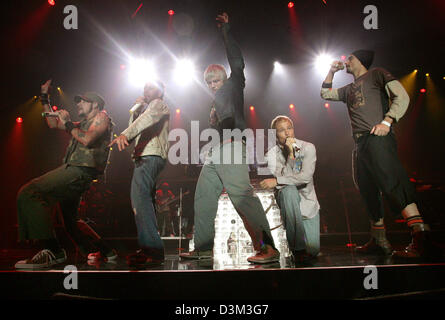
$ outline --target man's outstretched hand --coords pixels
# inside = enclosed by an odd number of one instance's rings
[[[216,24],[219,26],[217,27],[221,27],[223,23],[227,23],[229,22],[229,18],[227,13],[223,12],[225,13],[221,13],[223,14],[217,16],[216,20],[221,23]]]
[[[111,142],[108,146],[110,147],[114,144],[116,143],[118,146],[119,151],[121,151],[125,149],[129,144],[129,143],[126,136],[124,135],[120,135]]]

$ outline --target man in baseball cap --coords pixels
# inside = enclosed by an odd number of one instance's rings
[[[77,215],[81,197],[90,187],[94,180],[103,174],[108,163],[110,149],[108,145],[112,138],[113,122],[104,108],[105,101],[99,94],[92,92],[87,92],[82,95],[77,95],[74,99],[78,107],[79,122],[72,122],[69,112],[65,110],[57,110],[57,117],[46,117],[47,124],[51,128],[63,130],[72,137],[67,148],[63,164],[57,168],[29,182],[20,189],[17,196],[17,205],[19,240],[36,240],[36,249],[41,249],[33,257],[18,261],[15,266],[18,269],[32,269],[47,268],[65,262],[67,258],[67,254],[57,239],[51,219],[51,212],[53,207],[59,203],[66,230],[79,247],[82,254],[92,261],[102,260],[109,261],[117,258],[116,252],[85,223]],[[52,80],[48,80],[41,87],[41,95],[40,100],[45,112],[52,112],[48,91]]]
[[[105,102],[103,97],[97,93],[95,92],[85,92],[85,93],[81,95],[77,95],[74,97],[74,101],[77,103],[78,103],[82,100],[92,103],[97,102],[99,110],[101,110],[104,108]]]

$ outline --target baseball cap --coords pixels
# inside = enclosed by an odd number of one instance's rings
[[[81,101],[82,100],[89,102],[97,102],[98,104],[99,109],[101,109],[104,107],[105,103],[104,99],[102,96],[95,92],[85,92],[84,94],[78,95],[77,94],[74,98],[74,101],[77,103]]]

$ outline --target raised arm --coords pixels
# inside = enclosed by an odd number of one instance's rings
[[[42,104],[44,112],[53,112],[53,110],[51,109],[48,92],[49,92],[49,88],[51,84],[52,80],[50,79],[45,82],[45,83],[41,85],[41,95],[40,100]],[[63,122],[61,122],[59,118],[49,117],[45,117],[46,121],[49,128],[65,130],[65,126]]]
[[[331,65],[331,67],[322,85],[321,91],[320,93],[322,98],[326,100],[341,100],[341,98],[339,95],[338,89],[334,88],[332,88],[332,83],[334,76],[334,74],[338,71],[342,69],[340,61],[334,61]]]
[[[226,50],[227,58],[230,66],[231,72],[230,78],[236,80],[244,89],[245,83],[244,69],[245,65],[241,50],[239,46],[233,37],[230,31],[229,18],[226,12],[222,14],[217,16],[216,20],[220,22],[218,25],[221,30]]]

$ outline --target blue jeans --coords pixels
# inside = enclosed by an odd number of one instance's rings
[[[158,249],[163,250],[163,243],[159,235],[155,211],[155,202],[156,182],[157,178],[164,167],[167,161],[158,156],[143,156],[135,162],[135,167],[131,184],[131,201],[134,213],[138,236],[138,241],[141,248],[146,249]]]
[[[309,219],[302,216],[300,208],[300,201],[301,199],[297,187],[293,185],[289,185],[277,191],[276,195],[278,204],[280,208],[282,220],[286,231],[286,235],[290,251],[306,250],[310,254],[315,256],[319,253],[320,249],[319,213],[313,218]]]
[[[268,244],[275,247],[269,224],[259,198],[254,193],[250,181],[248,166],[246,163],[246,147],[239,142],[234,142],[218,146],[213,148],[207,159],[205,164],[202,169],[196,186],[194,206],[195,212],[194,221],[195,231],[194,235],[195,239],[195,248],[198,250],[212,250],[214,246],[215,226],[215,220],[217,213],[219,197],[224,188],[225,188],[234,207],[241,218],[247,231],[251,237],[254,248],[258,251],[261,249],[262,244]],[[229,150],[234,157],[233,164],[224,164],[224,154],[227,155]],[[233,155],[239,156],[241,164],[236,164],[237,158]]]

